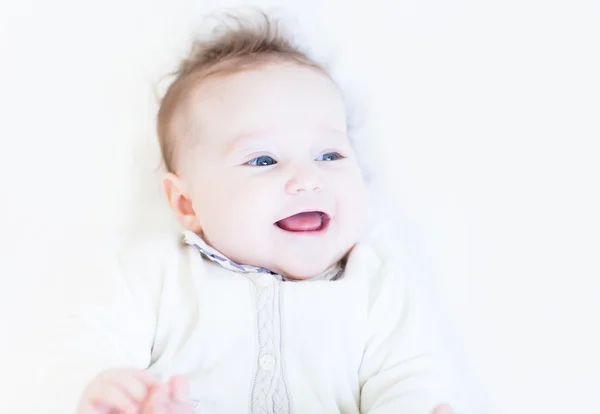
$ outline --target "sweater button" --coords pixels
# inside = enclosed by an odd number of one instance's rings
[[[260,358],[259,364],[260,363],[261,368],[266,371],[269,371],[273,369],[275,365],[275,359],[273,356],[269,355],[265,355]]]

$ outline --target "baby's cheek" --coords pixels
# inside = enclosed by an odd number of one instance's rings
[[[236,201],[243,205],[239,207],[244,210],[247,214],[256,217],[264,216],[268,215],[270,217],[276,214],[277,206],[281,205],[282,198],[284,195],[283,189],[278,187],[267,181],[258,183],[249,183],[238,192],[236,196]]]
[[[366,221],[366,197],[364,191],[360,188],[354,188],[354,191],[348,190],[343,197],[342,203],[339,207],[341,211],[342,225],[344,228],[342,230],[350,239],[357,239],[364,228]]]
[[[209,188],[203,193],[201,203],[200,209],[206,211],[207,214],[214,217],[215,216],[219,217],[225,215],[230,215],[240,208],[243,208],[243,201],[246,197],[244,188],[235,187],[230,185],[213,185],[212,188]]]

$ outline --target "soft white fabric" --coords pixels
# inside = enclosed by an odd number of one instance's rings
[[[430,414],[434,407],[445,401],[434,359],[435,341],[431,324],[425,320],[409,284],[390,254],[377,247],[379,243],[362,242],[350,253],[343,276],[335,280],[286,281],[264,272],[235,272],[203,257],[197,247],[185,244],[178,237],[164,236],[144,243],[127,252],[109,277],[111,289],[80,297],[54,348],[57,378],[45,397],[52,412],[71,413],[85,385],[101,370],[122,366],[145,368],[164,380],[174,375],[185,375],[191,383],[191,397],[198,413],[382,413]]]

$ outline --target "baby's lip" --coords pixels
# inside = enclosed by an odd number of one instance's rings
[[[290,214],[281,217],[273,224],[276,224],[284,220],[297,215],[304,213],[317,213],[321,214],[325,218],[330,220],[333,217],[327,211],[318,209],[313,209],[307,208],[309,209],[304,209],[296,211]]]
[[[304,210],[286,217],[274,223],[278,227],[282,230],[295,233],[320,233],[327,230],[331,221],[331,217],[326,212],[318,210]],[[309,216],[308,222],[302,220],[307,220],[306,216],[302,219],[301,215]],[[317,214],[320,218],[319,222],[315,222],[316,216]]]

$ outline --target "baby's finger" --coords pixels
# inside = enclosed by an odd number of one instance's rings
[[[143,414],[173,414],[169,411],[168,411],[167,407],[163,405],[149,405],[142,408],[142,410],[138,413]]]
[[[453,414],[453,411],[449,405],[445,404],[444,404],[435,408],[432,414]]]
[[[140,412],[140,414],[172,414],[167,408],[165,405],[146,405]]]
[[[162,384],[152,388],[147,398],[143,405],[141,412],[143,414],[160,414],[167,413],[166,409],[170,399],[168,393],[168,386]]]
[[[109,386],[102,390],[101,398],[92,398],[91,401],[92,405],[96,407],[100,410],[110,408],[109,412],[116,411],[121,414],[137,414],[138,412],[139,405],[134,401],[122,390],[116,386]]]
[[[118,387],[125,393],[133,400],[138,403],[142,403],[145,399],[150,389],[150,387],[136,376],[122,376],[112,379],[113,383]]]
[[[178,376],[170,378],[169,383],[171,390],[171,396],[172,400],[179,402],[187,402],[189,398],[189,385],[187,380],[184,377]]]
[[[145,370],[136,370],[135,373],[136,377],[137,377],[143,382],[147,385],[152,386],[154,386],[160,384],[159,380],[147,371]]]

